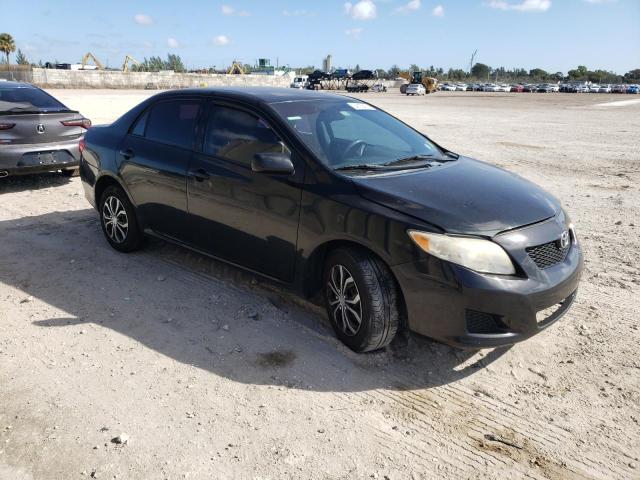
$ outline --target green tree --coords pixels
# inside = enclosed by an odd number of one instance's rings
[[[9,54],[15,51],[16,49],[15,41],[11,35],[7,33],[0,33],[0,52],[5,54],[7,66],[7,71],[9,68]]]
[[[410,72],[419,71],[421,71],[422,70],[420,66],[416,64],[411,64],[409,68]]]
[[[624,74],[624,81],[628,83],[640,83],[640,69],[634,69]]]
[[[18,49],[16,55],[16,63],[19,65],[29,65],[29,63],[30,63],[26,57],[26,55],[20,50],[22,49]]]
[[[167,54],[167,60],[166,65],[168,70],[172,70],[177,73],[185,72],[185,68],[180,56],[175,54]]]
[[[388,71],[388,75],[390,78],[394,78],[398,76],[399,75],[401,71],[398,65],[393,64]]]
[[[545,70],[538,68],[536,68],[529,71],[529,77],[534,80],[547,80],[547,79],[549,75]]]
[[[491,71],[490,67],[484,64],[480,63],[477,63],[472,66],[471,72],[472,76],[479,79],[487,79]]]

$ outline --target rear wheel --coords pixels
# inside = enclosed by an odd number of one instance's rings
[[[324,271],[324,295],[327,312],[337,337],[348,347],[357,352],[373,351],[387,346],[394,339],[400,324],[400,299],[396,282],[388,268],[381,260],[361,250],[352,248],[334,250],[328,255]]]
[[[101,197],[99,208],[101,224],[104,235],[111,246],[115,249],[122,252],[131,252],[141,247],[144,238],[137,221],[135,210],[124,191],[119,186],[111,185],[105,189]]]

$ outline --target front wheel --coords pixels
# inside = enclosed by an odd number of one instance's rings
[[[115,249],[122,252],[131,252],[141,247],[144,237],[139,227],[135,210],[124,191],[119,187],[115,185],[111,185],[104,190],[99,203],[99,210],[102,229],[105,236],[109,244]]]
[[[394,338],[400,326],[401,310],[400,306],[401,302],[397,285],[388,267],[377,257],[355,248],[346,248],[332,251],[327,258],[324,271],[324,293],[326,309],[336,335],[346,346],[357,352],[373,351],[387,346]]]

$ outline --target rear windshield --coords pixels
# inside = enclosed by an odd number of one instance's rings
[[[34,112],[39,113],[53,111],[68,111],[68,108],[50,95],[39,89],[35,88],[0,88],[0,113],[27,113]]]

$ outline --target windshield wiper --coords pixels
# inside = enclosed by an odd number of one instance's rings
[[[346,165],[335,168],[334,171],[355,170],[385,170],[384,165],[376,164],[358,164],[354,165]]]
[[[383,164],[385,166],[392,166],[404,164],[417,162],[423,160],[428,160],[443,161],[438,157],[431,155],[413,155],[411,156],[405,157],[390,161]]]

